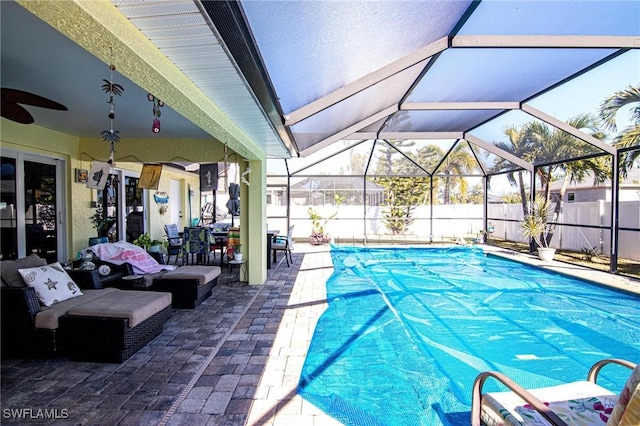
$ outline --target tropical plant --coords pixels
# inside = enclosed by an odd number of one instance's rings
[[[150,234],[148,233],[142,233],[137,238],[132,241],[133,244],[141,247],[148,251],[150,247],[157,246],[167,246],[169,241],[163,240],[151,239]]]
[[[549,232],[548,221],[549,212],[551,207],[549,202],[544,196],[538,196],[531,205],[528,213],[520,222],[521,232],[523,237],[534,240],[538,246],[546,248],[549,247],[550,239],[548,235]]]
[[[533,121],[525,125],[526,136],[534,144],[531,161],[550,165],[537,167],[537,174],[543,188],[543,194],[548,204],[551,200],[551,184],[554,180],[563,179],[556,201],[555,207],[548,231],[547,242],[551,242],[555,229],[555,225],[562,211],[563,199],[569,184],[573,182],[581,182],[592,175],[595,183],[600,183],[606,180],[610,175],[610,168],[604,157],[595,157],[569,162],[557,162],[563,159],[580,157],[590,153],[597,153],[597,148],[558,128],[553,128],[541,122]],[[604,134],[598,129],[598,123],[594,117],[589,114],[582,114],[568,120],[567,124],[573,128],[588,132],[596,139],[604,139]]]
[[[345,198],[335,193],[334,198],[336,206],[336,211],[325,219],[319,212],[312,207],[308,207],[308,215],[312,223],[312,231],[310,237],[311,244],[323,244],[329,242],[328,234],[325,233],[325,225],[339,213],[337,208],[343,201]]]
[[[441,179],[444,181],[443,190],[443,204],[451,204],[451,192],[456,185],[459,193],[464,197],[467,192],[467,180],[461,176],[472,171],[479,165],[469,150],[468,143],[463,143],[459,142],[453,149],[446,153],[442,162],[436,170],[444,175]]]
[[[509,142],[496,142],[495,146],[526,161],[530,161],[533,153],[533,146],[524,128],[519,128],[515,126],[509,126],[504,130],[504,134],[508,137]],[[519,167],[518,170],[507,173],[508,182],[513,186],[517,186],[519,190],[519,202],[521,202],[523,210],[523,214],[526,214],[528,210],[528,197],[526,191],[526,187],[522,170]],[[493,167],[494,172],[513,167],[513,164],[504,158],[498,157],[495,161]]]
[[[592,247],[582,247],[581,252],[584,256],[584,259],[590,262],[591,262],[595,261],[593,260],[599,258],[600,250],[596,248]]]
[[[105,216],[103,208],[101,204],[97,204],[94,214],[90,216],[90,220],[93,226],[96,230],[99,237],[106,236],[106,235],[111,227],[115,222],[115,220]]]
[[[429,196],[429,179],[425,167],[434,166],[438,163],[433,159],[439,157],[436,151],[437,147],[429,146],[418,149],[415,153],[410,152],[406,154],[398,149],[412,147],[416,142],[389,140],[387,145],[380,149],[381,155],[375,168],[376,177],[372,180],[385,189],[386,204],[383,212],[384,224],[394,235],[403,234],[414,221],[413,214],[415,206],[424,204]]]
[[[617,131],[616,118],[619,111],[625,106],[635,104],[631,109],[631,116],[632,124],[624,129],[614,137],[613,144],[618,148],[626,148],[640,145],[640,86],[630,86],[624,90],[618,91],[603,101],[600,107],[599,115],[606,128],[613,131]],[[633,166],[634,162],[640,157],[640,149],[626,153],[623,157],[621,162],[622,174],[625,178],[628,172]]]

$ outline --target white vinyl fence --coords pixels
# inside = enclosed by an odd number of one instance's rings
[[[482,205],[471,204],[467,205],[440,205],[415,207],[413,214],[414,222],[403,236],[394,236],[395,240],[405,240],[435,241],[450,240],[460,236],[467,238],[477,236],[484,226]],[[580,251],[584,248],[595,248],[605,255],[610,255],[611,235],[609,229],[590,228],[586,226],[610,226],[611,203],[602,201],[596,202],[572,203],[563,203],[563,213],[557,222],[575,226],[557,226],[551,245],[556,248]],[[391,233],[384,224],[383,207],[342,205],[337,208],[338,214],[326,224],[325,229],[332,237],[357,240],[390,237]],[[523,216],[521,204],[488,204],[488,216],[495,227],[494,236],[502,239],[526,242],[520,233],[519,221]],[[619,231],[619,257],[640,261],[640,233],[629,231]],[[295,225],[293,235],[294,239],[306,239],[311,232],[311,222],[308,217],[308,206],[291,206],[290,216],[291,224]],[[640,201],[620,202],[619,219],[619,227],[640,228]],[[287,229],[286,206],[267,206],[267,224],[269,229],[280,229],[283,233]],[[330,217],[336,210],[336,206],[313,206],[324,217]]]
[[[563,203],[562,213],[557,222],[572,225],[584,225],[579,227],[575,226],[557,226],[551,244],[554,248],[580,251],[584,248],[595,248],[605,255],[610,255],[611,241],[611,233],[609,229],[590,228],[586,226],[602,226],[609,227],[611,223],[611,203],[600,200],[595,202],[569,203]],[[489,204],[488,209],[488,217],[499,219],[516,219],[516,222],[505,222],[498,220],[492,221],[496,227],[494,235],[499,238],[517,241],[525,241],[520,235],[520,228],[518,222],[523,216],[521,205],[511,204]],[[629,231],[619,231],[619,257],[635,260],[640,260],[640,233]],[[640,228],[640,201],[619,202],[619,227],[626,228]]]

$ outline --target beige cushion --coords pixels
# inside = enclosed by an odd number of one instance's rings
[[[640,387],[636,386],[635,390],[630,399],[624,412],[621,420],[619,424],[621,426],[636,426],[640,424]]]
[[[175,270],[167,272],[161,277],[174,279],[179,278],[195,278],[199,280],[199,285],[203,285],[215,279],[221,272],[220,266],[211,266],[189,265],[180,267]]]
[[[129,318],[129,327],[134,327],[146,319],[152,316],[158,312],[171,305],[172,296],[171,293],[146,291],[131,291],[117,290],[88,302],[72,308],[68,310],[67,315],[98,317],[117,318]]]
[[[63,268],[58,261],[49,265],[21,269],[17,270],[28,287],[33,287],[41,304],[45,306],[50,306],[59,302],[82,295],[81,290]]]
[[[56,330],[59,325],[58,321],[61,316],[67,314],[68,310],[72,308],[83,304],[109,293],[119,291],[118,289],[112,288],[104,288],[106,289],[90,290],[84,290],[82,296],[66,300],[49,307],[41,307],[41,311],[36,314],[35,321],[35,327],[38,328]]]
[[[21,288],[26,286],[19,272],[19,269],[42,266],[46,266],[46,261],[38,256],[37,254],[31,254],[29,256],[15,260],[3,260],[0,264],[0,272],[2,279],[8,286]]]

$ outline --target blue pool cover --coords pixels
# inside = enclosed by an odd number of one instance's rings
[[[332,246],[331,254],[335,271],[327,282],[328,309],[318,321],[298,386],[299,394],[345,425],[469,425],[472,383],[477,374],[488,369],[505,373],[525,387],[538,387],[585,379],[590,366],[599,359],[613,357],[640,362],[640,298],[629,294],[610,290],[496,256],[485,254],[481,248],[364,248]],[[621,388],[629,372],[614,366],[602,371],[599,383],[617,393]],[[498,390],[497,384],[487,382],[486,390]]]

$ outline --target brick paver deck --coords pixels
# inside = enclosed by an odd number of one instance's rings
[[[298,379],[317,320],[326,307],[325,282],[333,271],[328,247],[312,247],[297,243],[293,266],[289,267],[282,261],[270,271],[270,275],[264,285],[234,287],[226,284],[226,277],[222,277],[212,296],[194,310],[174,310],[161,335],[122,364],[108,364],[71,362],[65,359],[3,360],[1,369],[0,424],[7,425],[42,424],[79,425],[216,425],[331,426],[339,423],[296,394]],[[597,273],[602,281],[633,291],[640,287],[635,281],[553,262],[550,268],[591,278]]]
[[[294,264],[289,268],[284,261],[271,269],[269,279],[261,286],[228,286],[222,276],[212,296],[194,310],[174,310],[161,335],[122,364],[72,362],[65,359],[3,360],[1,368],[1,424],[148,425],[329,425],[340,424],[297,395],[295,389],[317,319],[325,308],[325,282],[332,270],[328,247],[312,248],[302,248],[294,253]]]

